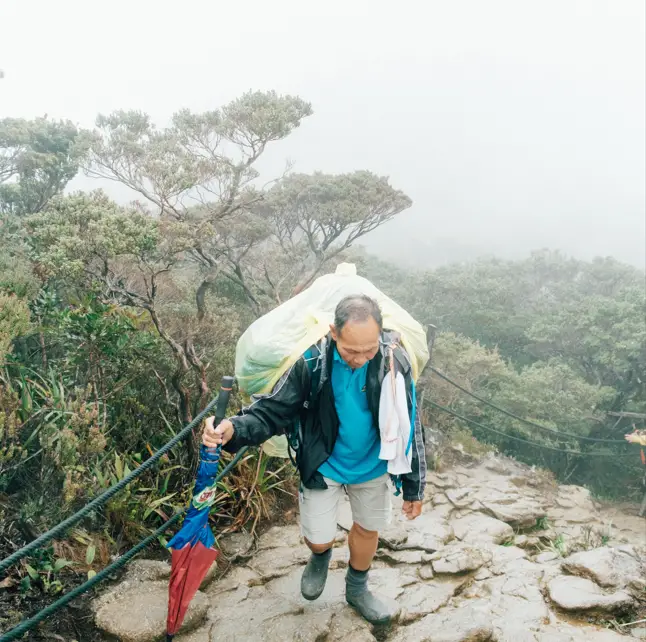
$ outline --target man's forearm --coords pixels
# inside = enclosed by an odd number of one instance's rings
[[[229,452],[235,452],[245,446],[258,446],[276,434],[274,430],[264,420],[264,418],[256,413],[234,416],[230,420],[233,425],[234,431],[232,439],[226,444],[225,449]]]

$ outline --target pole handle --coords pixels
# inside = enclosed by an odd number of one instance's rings
[[[223,421],[226,416],[228,404],[234,381],[234,378],[230,376],[223,376],[221,383],[221,387],[218,396],[215,413],[215,424],[216,426]]]
[[[216,427],[225,419],[231,391],[233,386],[234,380],[233,376],[223,376],[219,393],[216,405],[215,413],[214,426]],[[221,444],[215,448],[204,448],[209,452],[219,455],[221,450]]]

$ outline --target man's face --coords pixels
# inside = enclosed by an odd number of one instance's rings
[[[331,325],[331,334],[337,345],[337,349],[341,357],[351,368],[356,369],[360,368],[368,361],[375,357],[379,349],[380,331],[378,324],[373,318],[369,318],[366,322],[349,322],[344,325],[341,332],[337,332],[335,327]]]

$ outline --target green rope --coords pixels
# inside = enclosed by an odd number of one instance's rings
[[[622,440],[605,439],[576,435],[569,433],[558,431],[518,416],[500,407],[470,391],[451,379],[436,368],[430,366],[430,370],[447,382],[468,395],[496,410],[527,425],[552,434],[561,438],[569,438],[598,443],[619,444],[625,445],[629,442]]]
[[[449,408],[440,405],[430,400],[426,400],[426,403],[437,409],[453,416],[468,424],[472,425],[483,430],[492,432],[514,441],[524,443],[539,448],[572,455],[587,457],[604,457],[623,458],[632,457],[632,454],[598,453],[577,451],[555,447],[513,436],[507,433],[482,424],[457,413]]]
[[[135,556],[165,532],[171,526],[180,520],[187,510],[185,509],[172,517],[155,531],[127,552],[117,560],[102,570],[93,577],[64,595],[29,619],[24,621],[1,637],[0,642],[11,642],[33,628],[38,624],[77,597],[83,594],[129,562]],[[240,460],[247,450],[246,446],[238,452],[234,458],[215,478],[216,482],[221,480]]]
[[[0,562],[0,574],[7,570],[11,566],[37,549],[42,547],[53,539],[62,534],[92,511],[102,506],[135,479],[141,475],[189,434],[207,415],[217,402],[217,397],[207,405],[202,412],[198,415],[172,439],[142,464],[116,484],[90,502],[77,512],[11,555]]]
[[[34,616],[18,625],[0,638],[0,642],[9,642],[16,639],[74,599],[105,579],[112,573],[123,566],[169,528],[173,524],[177,522],[186,511],[186,509],[172,517],[164,524],[117,560],[98,573],[93,577],[69,592],[39,612]]]

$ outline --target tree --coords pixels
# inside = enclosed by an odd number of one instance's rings
[[[575,262],[557,253],[545,252],[535,254],[529,259],[522,261],[506,261],[498,259],[483,259],[467,264],[445,266],[436,270],[419,274],[412,301],[419,314],[432,320],[440,329],[453,331],[478,340],[487,347],[497,347],[502,355],[519,364],[530,364],[534,359],[525,349],[529,342],[525,334],[526,330],[537,317],[547,313],[560,303],[559,284],[573,279],[579,269]]]
[[[250,92],[220,109],[198,115],[185,110],[174,115],[170,127],[159,131],[146,115],[138,112],[117,112],[108,117],[100,116],[97,120],[97,128],[89,142],[91,152],[85,167],[88,175],[117,181],[130,188],[155,208],[154,214],[162,220],[175,221],[175,231],[186,236],[188,242],[184,259],[196,266],[202,280],[196,290],[196,301],[201,319],[205,313],[205,297],[227,265],[223,256],[234,252],[245,255],[251,245],[259,242],[268,234],[267,228],[252,215],[251,209],[264,195],[254,182],[260,177],[254,166],[269,144],[287,136],[312,112],[310,105],[297,97],[279,96],[274,92]],[[239,275],[228,270],[227,277],[239,282]],[[248,291],[248,302],[257,309],[257,303]]]
[[[614,392],[611,388],[589,383],[576,371],[561,361],[554,360],[536,362],[517,371],[510,368],[506,376],[496,381],[493,397],[498,405],[523,418],[560,432],[586,436],[590,434],[599,418],[599,411],[612,397]],[[528,439],[541,441],[547,439],[546,434],[506,416],[501,416],[494,411],[493,415],[498,426],[505,426],[517,432],[525,434]],[[579,446],[578,441],[573,440],[574,447]]]
[[[39,212],[43,209],[51,198],[60,193],[77,173],[84,150],[79,131],[70,121],[51,121],[46,118],[41,118],[31,121],[21,119],[7,118],[0,121],[0,214],[18,216]]]
[[[269,144],[284,138],[300,125],[301,121],[312,113],[310,105],[297,97],[279,96],[274,92],[250,92],[220,109],[198,115],[184,109],[174,115],[170,127],[159,131],[146,115],[139,112],[119,112],[97,118],[97,130],[89,137],[90,154],[84,168],[90,176],[105,178],[122,183],[157,207],[159,216],[172,218],[179,222],[190,222],[196,204],[200,205],[200,225],[192,230],[194,239],[207,253],[211,235],[217,237],[213,224],[248,208],[260,198],[254,182],[260,176],[254,166]]]
[[[643,322],[646,310],[643,288],[643,272],[608,258],[586,262],[569,259],[558,253],[544,251],[535,253],[523,261],[480,260],[470,264],[446,266],[430,272],[402,275],[393,272],[387,277],[389,292],[394,295],[419,318],[433,322],[441,330],[459,333],[479,341],[485,346],[498,349],[503,357],[509,359],[518,367],[534,364],[537,360],[559,358],[580,373],[591,384],[615,387],[621,394],[616,400],[617,406],[646,401],[646,392],[637,373],[646,370],[646,327]],[[367,273],[383,279],[384,269],[370,260]]]
[[[488,349],[470,338],[450,332],[440,332],[437,337],[433,348],[432,365],[468,390],[490,397],[489,390],[500,378],[509,376],[509,368],[496,349]],[[429,373],[424,383],[429,387],[434,399],[441,405],[450,406],[458,403],[460,408],[471,412],[475,407],[471,399],[449,383]]]
[[[291,174],[274,186],[256,209],[256,216],[269,225],[269,233],[262,243],[251,245],[242,252],[227,251],[227,258],[242,285],[257,293],[256,300],[264,298],[275,305],[307,288],[327,265],[346,251],[359,239],[389,221],[413,203],[402,191],[393,188],[385,177],[379,177],[367,171],[357,171],[349,174],[333,175],[318,172],[311,175]]]
[[[643,379],[643,374],[646,370],[646,303],[642,287],[622,287],[612,297],[595,294],[566,301],[552,314],[536,321],[527,331],[527,337],[533,342],[530,349],[534,354],[543,358],[558,357],[575,368],[589,381],[599,385],[610,386],[617,390],[611,405],[611,410],[633,410],[638,411],[646,409],[646,383]]]
[[[595,410],[601,409],[614,394],[611,388],[588,383],[580,374],[566,364],[557,360],[541,361],[517,370],[502,360],[497,350],[488,349],[466,337],[450,333],[439,333],[433,355],[433,365],[461,386],[524,419],[535,422],[559,432],[587,436],[597,420]],[[469,415],[483,419],[498,429],[519,433],[527,439],[550,442],[546,435],[485,405],[462,392],[449,383],[430,374],[427,378],[434,399],[442,405],[455,407]]]
[[[26,216],[41,211],[56,195],[61,194],[69,182],[77,173],[84,150],[79,131],[70,121],[51,121],[46,118],[31,120],[7,118],[0,121],[0,290],[11,292],[23,297],[36,294],[41,284],[33,273],[26,253],[23,222]]]
[[[29,310],[27,304],[16,296],[12,294],[4,294],[0,291],[0,368],[6,356],[11,350],[13,340],[27,332],[30,326],[29,321],[30,321]]]
[[[52,278],[80,287],[81,291],[91,291],[97,288],[106,300],[115,300],[124,305],[146,310],[160,336],[172,350],[178,363],[173,382],[179,395],[184,419],[190,416],[189,394],[182,381],[183,377],[190,369],[189,348],[180,344],[167,330],[159,313],[158,295],[161,283],[172,267],[176,265],[185,247],[185,238],[175,232],[175,223],[157,219],[137,209],[120,207],[99,190],[90,194],[79,193],[54,199],[45,211],[31,217],[27,221],[32,260],[44,280]]]

